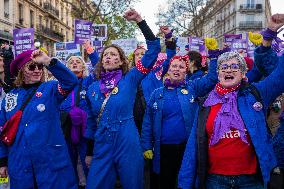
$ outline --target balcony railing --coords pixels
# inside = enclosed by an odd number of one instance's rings
[[[42,25],[38,25],[38,28],[37,26],[38,31],[41,35],[45,35],[56,40],[57,41],[63,41],[64,39],[64,35],[63,35],[60,33],[44,26]]]
[[[239,28],[245,29],[254,28],[262,28],[262,21],[242,21],[240,22],[239,23]]]
[[[49,3],[44,3],[44,4],[43,8],[48,12],[51,14],[56,15],[54,16],[59,17],[59,10],[53,6]]]
[[[240,11],[254,11],[261,12],[262,10],[262,4],[241,4],[240,7]]]
[[[23,20],[23,18],[19,18],[19,24],[23,25],[24,18]]]

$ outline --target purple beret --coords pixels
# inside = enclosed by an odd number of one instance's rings
[[[32,60],[31,57],[33,50],[28,50],[26,51],[25,51],[20,54],[14,59],[10,65],[10,69],[11,73],[13,76],[17,76],[18,73],[21,68],[27,63]]]

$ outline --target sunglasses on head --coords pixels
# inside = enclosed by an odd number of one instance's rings
[[[224,71],[229,69],[229,67],[232,71],[236,71],[240,70],[240,64],[234,63],[230,65],[226,64],[221,64],[218,68],[219,70]]]
[[[43,64],[33,64],[35,63],[28,65],[28,69],[31,71],[35,71],[36,67],[37,67],[38,70],[43,70],[44,66]]]

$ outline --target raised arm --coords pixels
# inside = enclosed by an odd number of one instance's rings
[[[40,50],[37,50],[33,52],[32,57],[33,61],[44,64],[47,68],[59,82],[57,86],[55,86],[56,88],[57,94],[62,101],[62,97],[66,97],[74,88],[77,84],[78,80],[75,74],[73,73],[57,59],[48,57],[44,52]]]
[[[83,45],[83,47],[88,55],[91,62],[93,68],[95,67],[99,60],[99,54],[96,50],[91,44],[91,41],[90,40],[86,40]]]
[[[137,13],[134,9],[131,9],[124,14],[124,17],[129,21],[135,21],[139,27],[145,37],[148,50],[145,53],[141,60],[142,61],[138,61],[137,66],[132,69],[128,75],[130,76],[133,84],[137,87],[138,85],[145,76],[149,73],[157,59],[158,55],[159,54],[161,50],[160,45],[160,40],[157,38],[155,36],[147,24],[145,20],[142,19],[141,15]]]

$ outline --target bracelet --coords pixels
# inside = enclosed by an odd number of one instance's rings
[[[94,52],[94,48],[90,46],[90,48],[89,46],[86,50],[87,54],[92,54]]]

